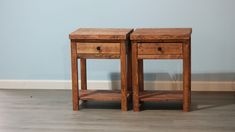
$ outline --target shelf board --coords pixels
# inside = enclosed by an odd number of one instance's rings
[[[141,101],[147,101],[145,102],[150,101],[148,102],[155,101],[182,101],[183,99],[183,92],[181,91],[142,91],[144,92],[140,92],[140,96],[139,97]]]
[[[121,91],[119,90],[81,90],[80,93],[80,99],[83,100],[101,101],[121,101]],[[128,92],[127,96],[128,98],[130,94]]]

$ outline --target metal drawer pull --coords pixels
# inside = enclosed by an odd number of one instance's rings
[[[101,50],[101,47],[99,46],[95,48],[99,51]]]
[[[157,50],[161,52],[162,51],[162,47],[158,47]]]

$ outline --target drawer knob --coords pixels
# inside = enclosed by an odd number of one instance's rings
[[[161,52],[163,50],[161,49],[163,48],[159,47],[156,49]]]
[[[101,50],[101,47],[99,46],[95,48],[99,51]]]

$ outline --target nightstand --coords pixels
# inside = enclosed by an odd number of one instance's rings
[[[132,50],[132,61],[133,95],[133,110],[137,112],[142,102],[163,101],[183,101],[183,111],[187,112],[190,110],[191,96],[191,35],[192,29],[190,28],[144,28],[142,29],[137,29],[131,34]],[[144,90],[143,59],[179,59],[183,60],[183,91],[150,91]]]
[[[127,111],[128,107],[128,99],[130,96],[131,86],[132,88],[131,79],[131,62],[131,50],[129,36],[133,29],[121,29],[99,28],[80,28],[70,34],[71,44],[72,73],[72,82],[73,104],[73,110],[75,111],[79,109],[79,100],[86,101],[121,101],[121,107],[122,111]],[[120,63],[121,73],[120,72],[121,80],[121,90],[90,90],[87,87],[86,63],[86,59],[119,59]],[[78,59],[80,59],[81,75],[81,90],[77,87],[79,86],[78,81]]]

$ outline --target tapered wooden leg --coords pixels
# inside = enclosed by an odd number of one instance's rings
[[[123,42],[121,44],[121,54],[120,58],[121,64],[121,95],[122,93],[121,97],[122,95],[121,100],[121,107],[122,111],[127,111],[127,107],[128,109],[127,104],[127,63],[126,48],[126,44],[127,43]]]
[[[71,58],[72,74],[72,93],[73,97],[72,95],[73,103],[73,110],[75,111],[79,110],[79,94],[78,79],[78,68],[77,59],[76,44],[75,42],[71,41]]]
[[[137,51],[137,43],[132,43],[132,75],[133,83],[132,81],[133,87],[133,110],[134,112],[138,112],[139,110],[139,77],[138,77],[139,75],[138,70],[139,72],[138,68],[138,64]]]
[[[190,55],[191,57],[190,48],[190,42],[188,42],[184,44],[183,49],[183,111],[186,112],[190,111],[190,107],[191,93],[191,60]]]
[[[86,59],[85,58],[81,58],[80,61],[81,75],[81,89],[83,90],[87,90],[87,81],[86,66]]]
[[[143,92],[144,90],[144,80],[143,67],[143,59],[139,59],[141,60],[138,60],[138,65],[139,73],[138,71],[139,75],[139,88],[140,92]]]

